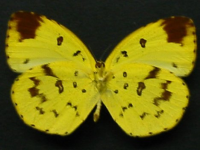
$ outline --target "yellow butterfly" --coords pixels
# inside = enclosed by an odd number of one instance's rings
[[[21,11],[13,14],[8,24],[8,28],[6,42],[6,49],[7,61],[11,69],[16,72],[23,73],[15,81],[12,87],[11,94],[13,103],[21,119],[28,125],[39,130],[50,134],[69,135],[84,121],[95,106],[94,121],[97,121],[100,115],[101,103],[105,105],[114,120],[128,135],[136,137],[144,137],[153,135],[172,129],[180,120],[188,105],[189,93],[187,86],[182,79],[178,78],[189,75],[193,68],[195,63],[197,46],[195,26],[191,19],[184,17],[172,17],[158,20],[143,27],[132,33],[116,46],[105,62],[95,60],[86,47],[73,33],[63,26],[52,20],[48,19],[44,16],[31,12],[25,12]]]

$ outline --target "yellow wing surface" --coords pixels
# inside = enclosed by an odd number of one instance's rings
[[[45,17],[31,12],[24,12],[20,11],[13,14],[8,24],[8,28],[6,42],[6,51],[7,61],[11,69],[16,72],[24,73],[16,79],[12,87],[11,94],[12,100],[15,107],[22,120],[28,125],[39,130],[50,134],[67,135],[73,132],[87,117],[93,108],[97,105],[95,116],[97,121],[102,101],[115,121],[128,135],[142,137],[154,135],[173,128],[181,119],[188,104],[189,96],[189,91],[184,81],[176,76],[187,76],[193,69],[196,57],[196,52],[197,46],[196,41],[195,26],[191,19],[184,17],[173,17],[159,20],[141,28],[132,33],[119,43],[107,59],[105,63],[101,62],[96,62],[84,44],[69,30],[56,22]]]
[[[195,63],[197,46],[196,41],[196,32],[194,24],[191,19],[184,17],[173,17],[165,19],[161,19],[156,22],[148,24],[132,33],[119,43],[106,60],[105,64],[107,72],[107,76],[114,78],[108,82],[106,91],[102,96],[102,100],[109,111],[112,117],[127,134],[140,137],[151,136],[170,129],[176,125],[182,117],[183,114],[188,104],[189,92],[187,86],[181,79],[175,76],[187,76],[192,70]]]
[[[54,63],[47,64],[40,66],[35,67],[21,75],[16,79],[13,85],[11,95],[13,102],[22,120],[28,125],[32,127],[50,134],[66,135],[72,133],[86,118],[90,112],[94,107],[100,98],[100,96],[92,81],[94,80],[87,75],[92,71],[87,68],[81,68],[77,65],[73,63],[67,62],[52,62]]]
[[[36,14],[32,12],[24,12],[20,11],[22,12],[17,12],[12,15],[8,25],[7,37],[6,42],[6,51],[7,59],[8,63],[12,70],[16,72],[23,72],[35,66],[57,61],[72,61],[81,65],[87,66],[91,68],[95,62],[92,56],[84,44],[69,30],[63,26],[59,24],[53,20],[50,20],[44,16]]]
[[[126,37],[123,41],[119,43],[109,56],[106,61],[106,65],[108,69],[112,68],[115,66],[130,63],[139,63],[146,64],[154,66],[161,68],[166,69],[172,72],[177,76],[187,76],[191,72],[193,68],[195,63],[197,46],[196,41],[196,30],[193,22],[191,19],[184,17],[173,17],[165,19],[161,19],[156,22],[151,23],[137,30]]]
[[[144,64],[126,64],[114,69],[110,71],[112,74],[112,78],[107,84],[107,89],[102,95],[102,100],[105,105],[109,111],[112,117],[118,124],[128,135],[133,136],[142,137],[154,135],[159,133],[170,129],[176,125],[182,117],[188,104],[189,94],[188,88],[184,82],[173,74],[166,70]]]

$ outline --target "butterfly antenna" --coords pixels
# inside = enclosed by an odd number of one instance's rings
[[[93,57],[97,62],[96,56],[94,52],[90,46],[89,44],[88,46],[87,46]]]
[[[103,59],[105,55],[108,51],[108,49],[109,51],[112,45],[108,46],[105,50],[104,52],[103,50],[102,56],[101,54],[100,60],[104,60]]]

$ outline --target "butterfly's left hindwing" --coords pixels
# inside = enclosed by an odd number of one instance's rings
[[[21,75],[17,78],[13,85],[11,94],[13,103],[18,113],[23,121],[28,125],[32,127],[50,134],[66,135],[70,134],[83,122],[94,107],[99,99],[99,94],[92,81],[93,80],[91,76],[88,75],[92,72],[86,68],[79,68],[76,64],[68,62],[56,62],[54,63],[46,64],[41,66],[37,66]]]
[[[182,80],[167,70],[143,64],[127,64],[120,67],[114,68],[107,73],[107,78],[111,79],[107,83],[107,90],[102,94],[101,98],[110,113],[112,117],[125,132],[131,136],[145,137],[153,135],[169,130],[173,127],[179,122],[183,115],[188,104],[189,92],[187,87],[183,80]]]
[[[90,68],[94,68],[95,61],[90,53],[84,44],[69,30],[63,26],[54,21],[47,18],[45,16],[36,14],[32,12],[17,12],[12,14],[11,18],[8,24],[8,27],[6,43],[6,49],[7,61],[12,70],[16,72],[23,72],[35,66],[57,61],[72,61],[78,64],[82,64]]]

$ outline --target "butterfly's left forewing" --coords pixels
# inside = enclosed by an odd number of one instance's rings
[[[178,76],[187,76],[191,72],[193,68],[195,63],[197,46],[196,35],[196,30],[194,24],[192,20],[186,17],[180,17],[173,17],[168,18],[164,19],[161,19],[157,21],[140,28],[132,33],[119,43],[113,51],[109,56],[106,61],[106,66],[108,70],[113,67],[129,63],[139,63],[146,64],[166,69],[172,72]]]

